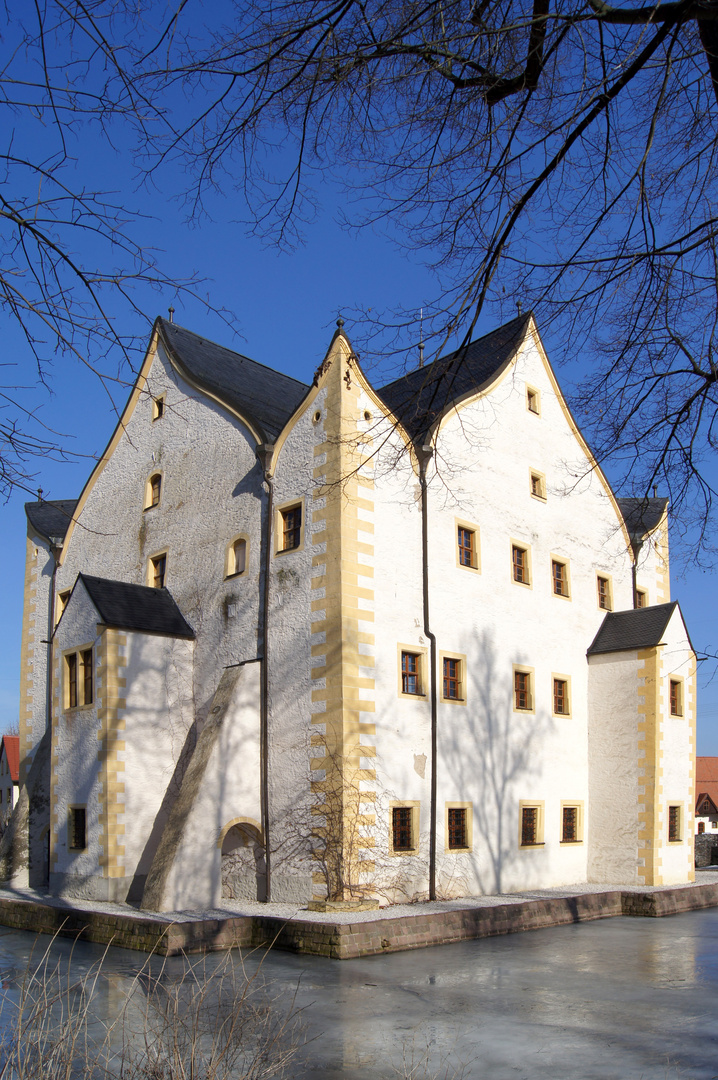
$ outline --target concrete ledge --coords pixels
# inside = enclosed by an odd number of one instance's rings
[[[718,905],[718,883],[636,892],[621,889],[522,900],[438,911],[416,909],[416,914],[380,917],[352,922],[317,921],[305,918],[285,919],[271,914],[173,920],[160,916],[145,916],[130,909],[118,911],[91,911],[69,902],[58,903],[48,900],[0,897],[0,925],[36,933],[68,935],[81,940],[165,955],[196,953],[233,948],[273,948],[341,959],[388,953],[618,916],[660,917]]]

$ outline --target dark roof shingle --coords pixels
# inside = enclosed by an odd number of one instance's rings
[[[194,639],[194,632],[184,618],[173,597],[166,588],[159,589],[100,578],[79,573],[78,579],[82,581],[103,622],[112,628],[168,635],[183,638]]]
[[[309,386],[206,339],[162,318],[158,318],[157,323],[163,342],[180,370],[184,369],[191,379],[252,422],[269,442],[277,437],[299,404],[309,391]]]
[[[63,540],[68,529],[78,502],[77,498],[70,500],[44,500],[25,503],[25,509],[26,515],[32,527],[42,536],[48,539]]]
[[[641,539],[656,528],[660,522],[668,505],[668,498],[635,498],[624,497],[616,499],[629,532],[634,539]]]
[[[608,613],[587,652],[588,655],[653,647],[660,642],[670,619],[677,605],[675,601],[670,603],[623,611]]]
[[[424,367],[417,368],[379,390],[379,394],[415,440],[426,433],[432,424],[451,404],[490,380],[510,358],[524,338],[531,316],[527,314],[517,317],[495,330],[472,342],[466,347],[451,353]]]

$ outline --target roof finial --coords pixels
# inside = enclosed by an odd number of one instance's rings
[[[656,498],[657,498],[657,485],[654,484],[653,487],[653,497]]]
[[[169,318],[169,322],[173,324],[175,309],[171,304],[168,310]]]
[[[420,310],[420,330],[419,353],[419,368],[423,367],[424,361],[424,351],[423,328],[423,306]]]
[[[41,501],[43,500],[43,495],[44,493],[42,487],[38,487],[37,492],[38,500]]]
[[[337,327],[340,332],[342,331],[344,325],[344,321],[340,312],[339,311],[336,323]]]
[[[518,300],[516,304],[519,318],[522,314],[522,301]]]

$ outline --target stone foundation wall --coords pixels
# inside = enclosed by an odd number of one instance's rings
[[[718,905],[718,883],[647,892],[613,891],[521,901],[490,906],[376,919],[347,924],[290,920],[269,916],[240,916],[184,922],[147,918],[140,915],[87,911],[69,906],[58,907],[31,901],[0,898],[0,925],[38,933],[67,935],[86,941],[166,955],[204,952],[239,947],[267,947],[340,959],[346,959],[445,944],[617,916],[659,917]]]

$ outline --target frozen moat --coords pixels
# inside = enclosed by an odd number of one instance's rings
[[[272,994],[300,1008],[305,1044],[286,1076],[352,1080],[374,1080],[407,1075],[405,1065],[420,1063],[411,1080],[459,1075],[494,1080],[615,1080],[709,1078],[718,1077],[718,908],[660,919],[618,918],[396,954],[341,962],[272,952],[263,960],[263,973]],[[112,1020],[123,994],[147,958],[127,950],[109,949],[96,990],[95,1007],[102,1016]],[[29,956],[46,947],[49,939],[0,928],[0,963],[3,991],[11,1004],[16,998]],[[68,959],[78,976],[93,966],[105,951],[99,946],[56,940],[52,954]],[[186,961],[176,957],[164,962],[164,979],[179,979]],[[258,957],[250,955],[244,966],[252,972]],[[215,954],[206,961],[210,967],[223,961]]]

